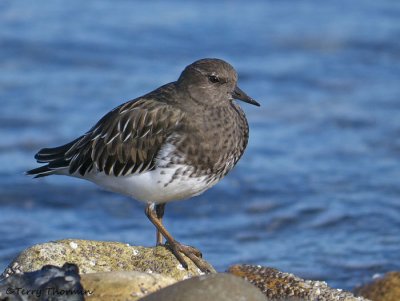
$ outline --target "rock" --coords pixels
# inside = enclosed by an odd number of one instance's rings
[[[384,277],[376,279],[376,280],[369,284],[367,284],[355,290],[356,295],[362,296],[370,299],[376,301],[400,301],[400,272],[388,272]]]
[[[132,271],[134,272],[107,272],[86,274],[82,275],[82,284],[86,291],[91,292],[86,298],[86,300],[107,301],[111,300],[116,301],[134,301],[150,293],[172,284],[176,282],[176,280],[170,277],[159,275],[161,274],[150,274]]]
[[[85,292],[80,282],[79,270],[77,266],[72,264],[64,264],[61,268],[54,266],[47,265],[37,271],[22,273],[15,273],[0,280],[0,300],[15,301],[34,301],[38,300],[71,301],[83,301]]]
[[[259,266],[245,265],[236,265],[229,268],[228,272],[234,275],[244,278],[259,288],[263,294],[267,296],[269,300],[307,300],[330,301],[369,301],[361,297],[356,297],[352,294],[341,290],[328,287],[325,282],[317,281],[305,280],[288,273],[284,273],[272,268]]]
[[[68,239],[58,241],[35,245],[25,250],[10,264],[9,269],[14,265],[18,265],[19,271],[26,272],[40,269],[44,265],[50,265],[61,266],[66,262],[73,263],[79,266],[81,274],[101,272],[118,271],[136,271],[148,273],[156,273],[168,276],[180,281],[203,273],[193,264],[189,258],[185,257],[189,267],[186,271],[180,264],[170,250],[163,246],[159,246],[151,248],[136,246],[115,242],[106,242]],[[216,272],[206,261],[211,271]]]
[[[175,284],[162,289],[143,298],[139,301],[214,301],[266,301],[265,297],[256,287],[244,280],[232,275],[220,273],[200,276],[179,282]]]

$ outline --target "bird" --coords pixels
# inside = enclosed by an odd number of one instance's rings
[[[162,222],[166,204],[172,201],[188,199],[204,192],[220,181],[236,164],[244,153],[249,137],[249,126],[244,112],[235,100],[239,100],[257,106],[261,105],[237,86],[238,74],[232,65],[222,59],[212,58],[203,58],[186,66],[177,80],[166,84],[144,95],[121,104],[106,114],[88,131],[74,140],[61,146],[41,149],[35,155],[36,162],[46,164],[25,172],[37,178],[53,175],[65,175],[90,181],[108,190],[125,195],[145,203],[145,213],[156,229],[156,245],[161,245],[165,237],[166,244],[183,267],[187,269],[188,265],[181,253],[185,254],[202,272],[210,272],[201,259],[201,254],[196,248],[182,244],[175,239],[164,226]]]

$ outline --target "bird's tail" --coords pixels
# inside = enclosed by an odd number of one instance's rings
[[[46,165],[27,171],[25,175],[34,175],[34,178],[44,177],[50,175],[57,173],[60,169],[64,169],[68,167],[70,159],[66,157],[66,153],[79,139],[79,138],[71,142],[61,146],[53,148],[43,148],[34,156],[38,163],[47,163]]]

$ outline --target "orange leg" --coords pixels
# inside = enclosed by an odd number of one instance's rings
[[[146,215],[156,228],[157,230],[157,244],[161,241],[163,236],[166,240],[168,246],[177,259],[185,269],[188,269],[188,266],[185,260],[181,254],[182,253],[188,257],[202,272],[209,273],[210,271],[204,263],[200,260],[201,254],[198,250],[192,247],[184,245],[176,241],[163,225],[159,216],[163,216],[165,205],[161,207],[156,207],[160,205],[154,205],[153,203],[149,203],[146,207],[145,211]],[[161,239],[159,238],[161,235]]]

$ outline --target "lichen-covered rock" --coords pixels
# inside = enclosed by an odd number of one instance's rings
[[[220,273],[220,274],[203,275],[179,282],[175,284],[162,289],[143,298],[139,301],[215,301],[266,301],[266,297],[255,287],[246,281],[238,277],[227,274]]]
[[[369,284],[367,284],[357,289],[356,290],[356,294],[370,299],[374,301],[400,301],[400,272],[390,272],[386,274],[385,273],[384,277],[376,279],[376,280]]]
[[[305,280],[288,273],[281,272],[273,268],[249,265],[236,265],[229,268],[228,272],[232,274],[246,279],[258,287],[268,298],[268,300],[302,300],[335,301],[369,301],[361,297],[356,297],[352,294],[341,290],[328,287],[325,282],[317,281]]]
[[[46,300],[69,301],[83,301],[86,292],[81,285],[78,267],[75,265],[66,263],[61,267],[52,266],[48,265],[36,271],[23,273],[15,273],[0,280],[0,300],[15,301],[33,301]]]
[[[136,271],[148,273],[156,273],[168,276],[180,281],[203,273],[193,264],[189,258],[185,257],[189,267],[186,271],[177,260],[170,250],[163,246],[159,246],[151,248],[136,246],[115,242],[90,241],[86,240],[67,239],[58,241],[35,245],[23,251],[9,266],[17,265],[20,271],[25,272],[37,270],[46,265],[62,266],[66,262],[73,263],[79,266],[81,274],[98,272],[121,271]],[[205,262],[214,273],[215,269]]]
[[[107,301],[111,300],[116,301],[134,301],[146,295],[176,282],[176,280],[167,276],[163,276],[159,274],[151,274],[138,272],[132,271],[134,272],[107,272],[83,274],[81,282],[86,291],[90,291],[90,295],[86,296],[86,300]]]

